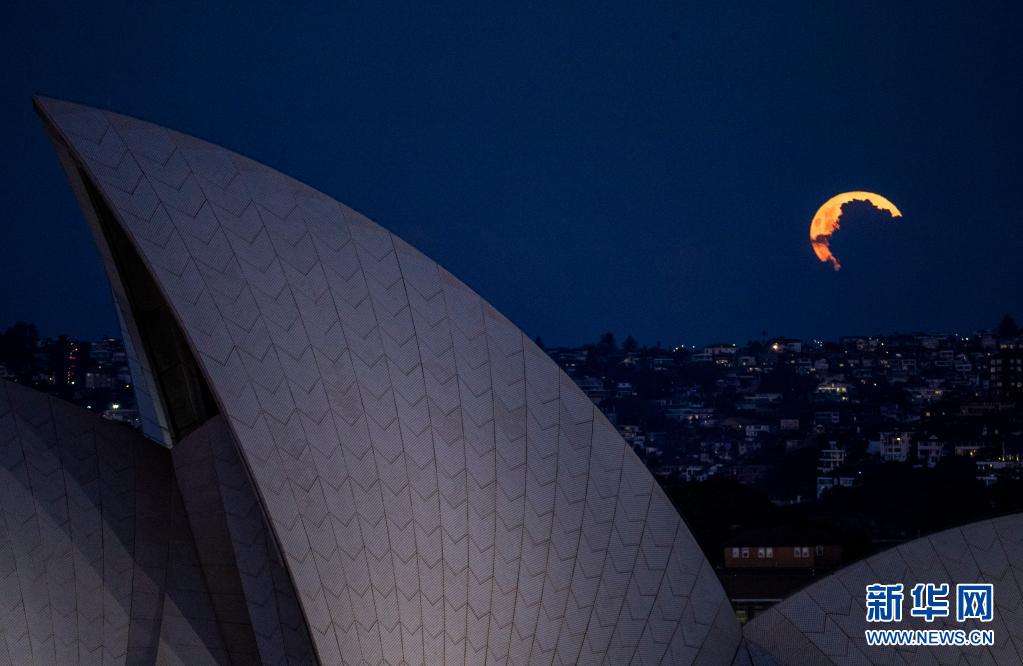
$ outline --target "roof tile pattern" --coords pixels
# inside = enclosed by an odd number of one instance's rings
[[[207,580],[217,617],[234,656],[246,663],[279,664],[308,664],[315,660],[293,589],[281,565],[273,540],[269,535],[257,499],[237,454],[237,449],[222,416],[217,416],[176,444],[172,450],[175,471],[181,487],[190,524],[198,542],[202,544],[198,557]]]
[[[469,288],[413,248],[356,212],[277,172],[224,149],[141,121],[64,102],[38,102],[53,134],[96,182],[172,306],[224,414],[281,549],[319,659],[324,663],[598,662],[731,661],[740,635],[719,584],[687,529],[652,477],[594,405],[524,334]],[[721,648],[700,650],[710,641]]]
[[[747,646],[738,653],[743,659],[748,655],[754,663],[862,664],[975,663],[1018,663],[1023,660],[1023,513],[938,532],[868,558],[819,581],[753,619],[743,628]],[[902,622],[896,625],[866,625],[865,586],[875,583],[893,584],[902,582],[909,607],[909,590],[917,583],[950,583],[952,616],[927,623],[921,618],[912,618],[904,607]],[[989,648],[971,647],[867,647],[863,636],[866,628],[895,628],[906,629],[981,628],[994,630],[995,645]],[[994,584],[994,615],[991,623],[954,621],[955,583],[990,582]]]
[[[169,452],[149,442],[136,432],[45,395],[3,380],[0,390],[0,664],[95,663],[228,663],[201,575],[196,576],[194,542],[183,520],[182,502],[174,486]]]

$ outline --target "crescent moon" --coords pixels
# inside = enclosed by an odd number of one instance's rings
[[[829,246],[832,235],[839,229],[844,204],[854,201],[864,201],[869,203],[879,210],[888,212],[894,219],[903,216],[898,208],[888,199],[875,193],[860,191],[853,191],[836,195],[824,203],[818,210],[814,216],[810,227],[810,238],[813,251],[821,262],[830,262],[836,272],[841,269],[841,264],[838,259],[831,251]]]

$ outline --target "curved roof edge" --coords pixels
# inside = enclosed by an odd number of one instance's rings
[[[1023,514],[1014,514],[949,529],[905,543],[839,570],[770,608],[743,626],[744,644],[735,663],[772,664],[935,663],[956,663],[991,660],[994,664],[1023,662]],[[865,629],[993,629],[996,645],[989,647],[903,648],[866,646]],[[866,585],[903,583],[905,598],[903,621],[897,624],[867,624],[866,619]],[[988,623],[955,621],[955,587],[957,583],[992,583],[994,587],[993,621]],[[930,623],[910,615],[910,591],[916,583],[950,584],[950,616]]]
[[[318,657],[327,664],[343,661],[612,661],[728,663],[739,642],[739,627],[711,567],[660,487],[603,415],[565,374],[520,331],[478,295],[415,249],[344,205],[256,162],[202,141],[130,117],[41,98],[36,102],[97,237],[126,331],[139,357],[138,382],[152,399],[150,435],[173,444],[221,413],[248,473],[299,599]]]

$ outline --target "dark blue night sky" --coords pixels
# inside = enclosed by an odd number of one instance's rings
[[[92,336],[117,330],[113,309],[92,241],[31,105],[31,95],[41,93],[120,111],[214,141],[271,165],[351,205],[423,250],[479,291],[526,331],[551,343],[578,343],[608,329],[649,343],[688,344],[776,335],[815,337],[916,330],[959,331],[994,325],[1006,311],[1023,318],[1023,39],[1021,3],[814,3],[582,3],[550,7],[543,3],[459,3],[439,9],[416,3],[283,10],[276,2],[239,2],[218,10],[196,3],[16,3],[6,8],[0,50],[0,161],[2,165],[0,327],[20,318],[37,322],[42,333]],[[849,214],[832,245],[845,267],[837,273],[815,259],[806,236],[815,208],[837,192],[861,189],[881,193],[897,204],[906,217],[894,223],[862,211]]]

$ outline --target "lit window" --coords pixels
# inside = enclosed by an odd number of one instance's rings
[[[765,549],[762,547],[757,549],[757,555],[758,559],[763,559],[765,556]]]
[[[747,547],[743,547],[741,556],[744,560],[749,558],[749,548]]]
[[[771,558],[773,558],[773,548],[771,547],[767,547],[766,550],[766,557],[770,559]]]
[[[731,556],[736,559],[740,557],[740,549],[737,547],[733,547],[731,550]]]
[[[794,547],[793,550],[793,557],[797,559],[801,558],[801,549],[798,547]]]
[[[809,558],[810,556],[809,548],[807,547],[802,547],[802,557],[805,558]]]

